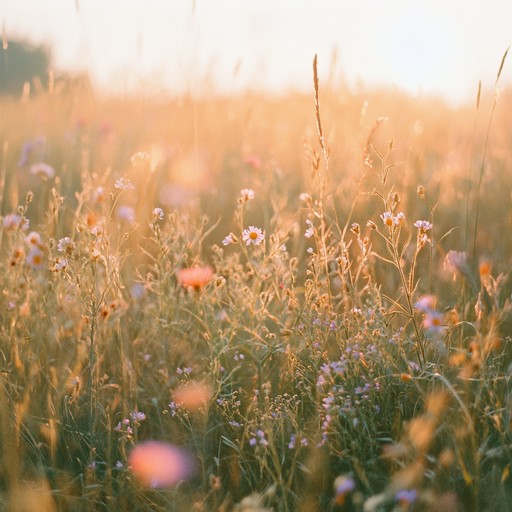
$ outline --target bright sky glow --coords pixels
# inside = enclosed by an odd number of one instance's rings
[[[94,82],[115,91],[130,90],[144,83],[150,92],[161,89],[202,91],[212,87],[225,92],[248,87],[261,87],[273,90],[284,88],[310,90],[312,81],[311,65],[314,54],[318,54],[320,73],[324,80],[331,72],[336,80],[344,80],[354,87],[357,83],[393,85],[415,94],[439,93],[456,102],[475,96],[479,81],[492,88],[502,55],[512,41],[512,2],[508,0],[483,1],[479,0],[409,0],[150,0],[0,0],[0,20],[8,37],[25,37],[37,43],[47,41],[53,46],[55,67],[91,72]],[[504,81],[511,75],[512,63],[508,62],[503,73]]]

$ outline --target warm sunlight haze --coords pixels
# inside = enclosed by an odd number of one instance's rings
[[[512,1],[391,0],[0,0],[0,512],[510,512],[512,508],[512,61]]]
[[[318,54],[323,66],[323,76],[355,86],[361,81],[365,84],[395,86],[417,95],[432,93],[441,94],[455,102],[475,97],[479,79],[485,86],[492,87],[497,63],[511,42],[512,3],[506,0],[483,2],[478,0],[413,2],[406,0],[326,0],[321,2],[260,0],[154,0],[147,2],[136,0],[0,0],[0,21],[8,37],[21,37],[52,44],[55,67],[90,72],[96,83],[112,91],[120,92],[139,87],[152,91],[161,89],[201,91],[212,86],[221,92],[251,88],[307,90],[310,86],[310,63],[314,54]]]

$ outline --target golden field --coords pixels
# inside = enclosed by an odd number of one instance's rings
[[[512,507],[512,340],[510,267],[512,250],[512,91],[479,91],[474,104],[455,108],[434,97],[413,98],[397,90],[352,90],[312,81],[311,94],[292,93],[272,96],[252,91],[237,95],[101,97],[87,83],[55,84],[51,91],[0,100],[1,293],[0,352],[0,502],[3,510],[18,511],[374,511],[507,511]]]

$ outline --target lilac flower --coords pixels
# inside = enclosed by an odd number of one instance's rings
[[[307,238],[311,238],[314,234],[315,231],[313,225],[312,221],[310,219],[306,219],[306,223],[309,227],[306,229],[305,236]]]
[[[407,505],[411,504],[415,502],[417,498],[417,491],[414,489],[411,489],[407,490],[402,490],[397,492],[395,496],[395,500],[401,504]]]
[[[257,437],[258,435],[259,444],[264,446],[268,446],[269,443],[268,442],[265,436],[265,432],[261,430],[258,430],[256,433]]]
[[[137,411],[133,411],[130,415],[133,421],[142,421],[146,419],[146,417],[145,413]]]
[[[60,252],[64,252],[67,254],[71,255],[75,249],[75,244],[71,238],[69,237],[65,237],[60,239],[57,246],[57,250]]]
[[[352,491],[355,487],[355,481],[350,477],[343,477],[336,479],[335,487],[336,495],[345,494],[348,492]]]
[[[263,430],[260,429],[255,432],[254,436],[249,439],[249,442],[250,446],[254,446],[258,445],[263,446],[268,446],[268,442],[266,438],[265,433]]]
[[[229,245],[233,243],[234,243],[234,238],[232,234],[229,234],[222,240],[222,244],[225,246]]]
[[[132,207],[124,205],[120,205],[117,211],[117,217],[121,220],[126,221],[131,223],[134,222],[135,218],[135,211]]]
[[[9,230],[20,229],[26,231],[29,226],[29,220],[14,213],[11,213],[4,216],[2,220],[2,225],[4,229]]]
[[[37,176],[44,181],[53,178],[55,175],[55,170],[49,165],[42,162],[30,166],[30,173]]]
[[[141,283],[135,283],[130,289],[130,293],[131,297],[135,300],[139,300],[143,298],[145,294],[146,290],[143,284]]]
[[[54,268],[55,271],[59,271],[64,269],[67,268],[67,267],[69,263],[67,259],[65,258],[59,258],[56,262],[53,268]]]
[[[129,179],[123,177],[118,179],[117,179],[114,186],[115,188],[123,191],[128,190],[134,190],[135,188]]]

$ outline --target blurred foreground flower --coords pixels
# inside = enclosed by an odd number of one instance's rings
[[[174,392],[174,399],[175,403],[182,405],[189,410],[197,410],[206,405],[210,398],[212,393],[211,388],[207,385],[195,382],[187,383],[182,387]]]
[[[345,475],[337,477],[334,483],[335,497],[335,501],[337,505],[343,505],[345,502],[348,495],[354,490],[356,486],[355,482],[352,477]]]
[[[93,201],[98,203],[102,203],[106,200],[107,194],[106,190],[103,186],[99,186],[93,191],[92,196]]]
[[[133,474],[142,485],[155,488],[170,487],[185,479],[192,477],[196,471],[195,463],[191,455],[182,449],[165,442],[159,441],[146,441],[138,444],[134,447],[129,456],[128,462]]]
[[[135,221],[135,211],[132,207],[124,205],[120,205],[117,211],[117,215],[118,219],[122,221],[126,221],[132,223]]]
[[[459,270],[459,271],[463,272],[467,266],[467,254],[463,251],[458,251],[450,250],[447,254],[443,263],[444,269],[450,272],[454,273]]]
[[[194,288],[197,292],[208,283],[211,279],[213,275],[213,270],[208,266],[202,267],[194,267],[183,269],[178,270],[178,280],[180,284],[184,287],[189,288]]]
[[[425,312],[425,313],[433,310],[435,306],[436,302],[436,297],[432,295],[423,295],[414,305],[414,307],[420,311]]]
[[[445,326],[444,320],[444,316],[441,312],[435,311],[427,311],[424,318],[423,324],[426,329],[432,333],[441,332],[444,330]]]
[[[25,238],[25,242],[26,242],[28,246],[33,246],[40,247],[42,244],[41,236],[38,232],[32,231]]]
[[[39,269],[43,267],[44,262],[44,258],[43,253],[39,247],[35,246],[29,251],[26,257],[26,264],[34,269]]]
[[[2,225],[4,229],[11,231],[16,229],[20,229],[26,231],[29,226],[29,220],[14,213],[6,214],[2,219]]]
[[[244,163],[247,165],[251,168],[256,170],[261,168],[262,166],[262,161],[257,155],[251,154],[244,157]]]
[[[30,169],[30,173],[37,176],[44,181],[48,181],[46,180],[53,178],[55,174],[55,170],[47,164],[43,163],[39,163],[32,165]]]

